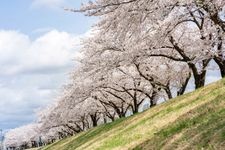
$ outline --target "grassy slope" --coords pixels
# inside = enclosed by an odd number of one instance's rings
[[[191,93],[179,97],[157,106],[154,108],[144,112],[125,119],[120,119],[110,124],[102,125],[98,127],[82,133],[74,137],[71,137],[53,144],[43,149],[46,150],[72,150],[76,149],[81,150],[93,150],[122,149],[134,149],[138,150],[147,149],[147,150],[154,149],[169,149],[167,150],[176,149],[199,149],[203,148],[210,149],[223,149],[225,146],[225,79]]]

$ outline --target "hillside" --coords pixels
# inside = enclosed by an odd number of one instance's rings
[[[208,149],[224,149],[225,145],[225,79],[222,80],[190,93],[176,98],[165,103],[159,105],[142,113],[127,118],[121,119],[109,124],[103,125],[80,134],[55,143],[44,148],[44,150],[92,150],[99,149],[97,150],[118,149],[133,149],[140,150],[144,149],[148,150],[153,149],[199,149],[203,148]]]

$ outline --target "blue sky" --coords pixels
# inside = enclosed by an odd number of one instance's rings
[[[95,20],[88,17],[86,17],[82,14],[65,12],[62,8],[64,7],[79,8],[80,4],[86,1],[82,0],[16,0],[10,1],[6,0],[2,0],[0,3],[0,17],[1,21],[0,26],[1,29],[12,30],[17,30],[32,36],[34,32],[39,29],[52,28],[65,31],[74,33],[81,34],[87,31],[87,30],[94,21]],[[50,1],[48,3],[43,1]]]
[[[80,4],[86,1],[78,0],[1,0],[0,3],[0,82],[0,128],[5,130],[29,123],[35,119],[35,110],[48,104],[54,101],[62,84],[66,82],[68,77],[68,73],[75,65],[73,61],[74,58],[79,56],[78,52],[80,39],[86,35],[97,18],[86,17],[82,14],[67,12],[62,9],[64,7],[75,8],[79,8]]]

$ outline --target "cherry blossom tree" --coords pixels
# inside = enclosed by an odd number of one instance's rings
[[[59,139],[70,136],[89,129],[103,123],[107,123],[118,118],[126,117],[128,112],[137,113],[141,110],[144,103],[149,102],[150,107],[154,107],[161,99],[166,100],[184,94],[191,76],[195,79],[195,89],[204,86],[207,69],[208,64],[213,60],[218,64],[222,77],[225,77],[225,43],[225,0],[95,0],[83,5],[79,10],[71,9],[65,9],[74,12],[82,12],[88,16],[99,16],[99,21],[93,28],[92,36],[86,38],[82,44],[81,55],[75,68],[71,73],[70,82],[64,86],[55,103],[43,109],[39,110],[37,123],[35,123],[10,130],[6,135],[6,140],[5,142],[7,147],[31,147],[29,143],[40,135],[45,143],[51,143]]]
[[[138,48],[136,49],[144,48],[152,50],[155,49],[171,49],[173,57],[170,55],[160,54],[160,56],[166,57],[176,61],[186,62],[192,71],[195,79],[196,88],[204,86],[205,80],[206,68],[212,57],[211,48],[207,45],[214,45],[211,39],[208,28],[204,28],[208,26],[207,20],[203,11],[210,13],[211,17],[208,17],[215,21],[212,16],[213,9],[216,10],[214,17],[216,16],[218,24],[223,27],[223,21],[219,15],[224,5],[224,1],[217,1],[213,2],[209,1],[189,1],[185,0],[181,1],[173,1],[169,0],[159,1],[148,1],[136,0],[126,1],[122,0],[118,1],[113,0],[109,1],[105,1],[97,0],[98,1],[87,3],[89,4],[83,6],[79,11],[84,12],[88,15],[93,16],[101,16],[101,21],[96,25],[103,31],[102,34],[107,33],[112,33],[108,35],[115,37],[114,40],[119,39],[124,40],[128,43],[132,43],[127,47],[132,48],[134,43]],[[194,40],[198,38],[198,42],[192,41],[188,38],[185,39],[186,43],[185,45],[180,43],[179,36],[175,36],[172,32],[181,31],[179,27],[185,23],[185,27],[191,29],[187,33],[193,32],[193,28],[198,29],[200,32],[196,34],[192,34],[191,37],[195,37]],[[186,47],[186,44],[192,45],[194,43],[199,46],[193,51],[194,45],[191,49]],[[159,54],[151,54],[151,56],[159,56]],[[140,41],[145,44],[136,44]],[[152,33],[156,33],[156,36],[152,36]],[[181,35],[186,33],[180,32]],[[196,27],[192,27],[194,23]],[[76,12],[78,10],[71,10]],[[205,59],[202,59],[204,55]],[[174,56],[176,53],[177,57]]]
[[[34,141],[38,139],[38,132],[39,124],[32,123],[32,124],[27,125],[23,126],[13,129],[9,130],[5,135],[5,138],[4,143],[6,147],[10,148],[28,148],[32,147],[32,141]]]

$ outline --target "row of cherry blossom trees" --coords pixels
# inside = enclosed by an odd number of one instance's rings
[[[65,9],[74,12],[81,12],[89,16],[98,16],[99,20],[95,27],[93,27],[91,36],[83,40],[81,52],[82,57],[78,59],[78,64],[71,74],[71,82],[64,87],[56,103],[42,110],[38,114],[38,119],[37,123],[9,131],[6,136],[6,142],[8,146],[17,145],[23,145],[27,142],[32,140],[32,138],[41,136],[46,143],[50,143],[58,139],[74,135],[80,132],[104,123],[110,122],[129,115],[137,113],[149,107],[153,107],[158,103],[180,95],[184,94],[190,79],[193,76],[195,87],[197,89],[205,85],[205,79],[208,65],[213,59],[219,67],[222,77],[225,77],[225,48],[224,44],[225,40],[225,0],[97,0],[83,5],[79,10],[73,9]],[[18,129],[25,138],[21,139],[17,138]]]

